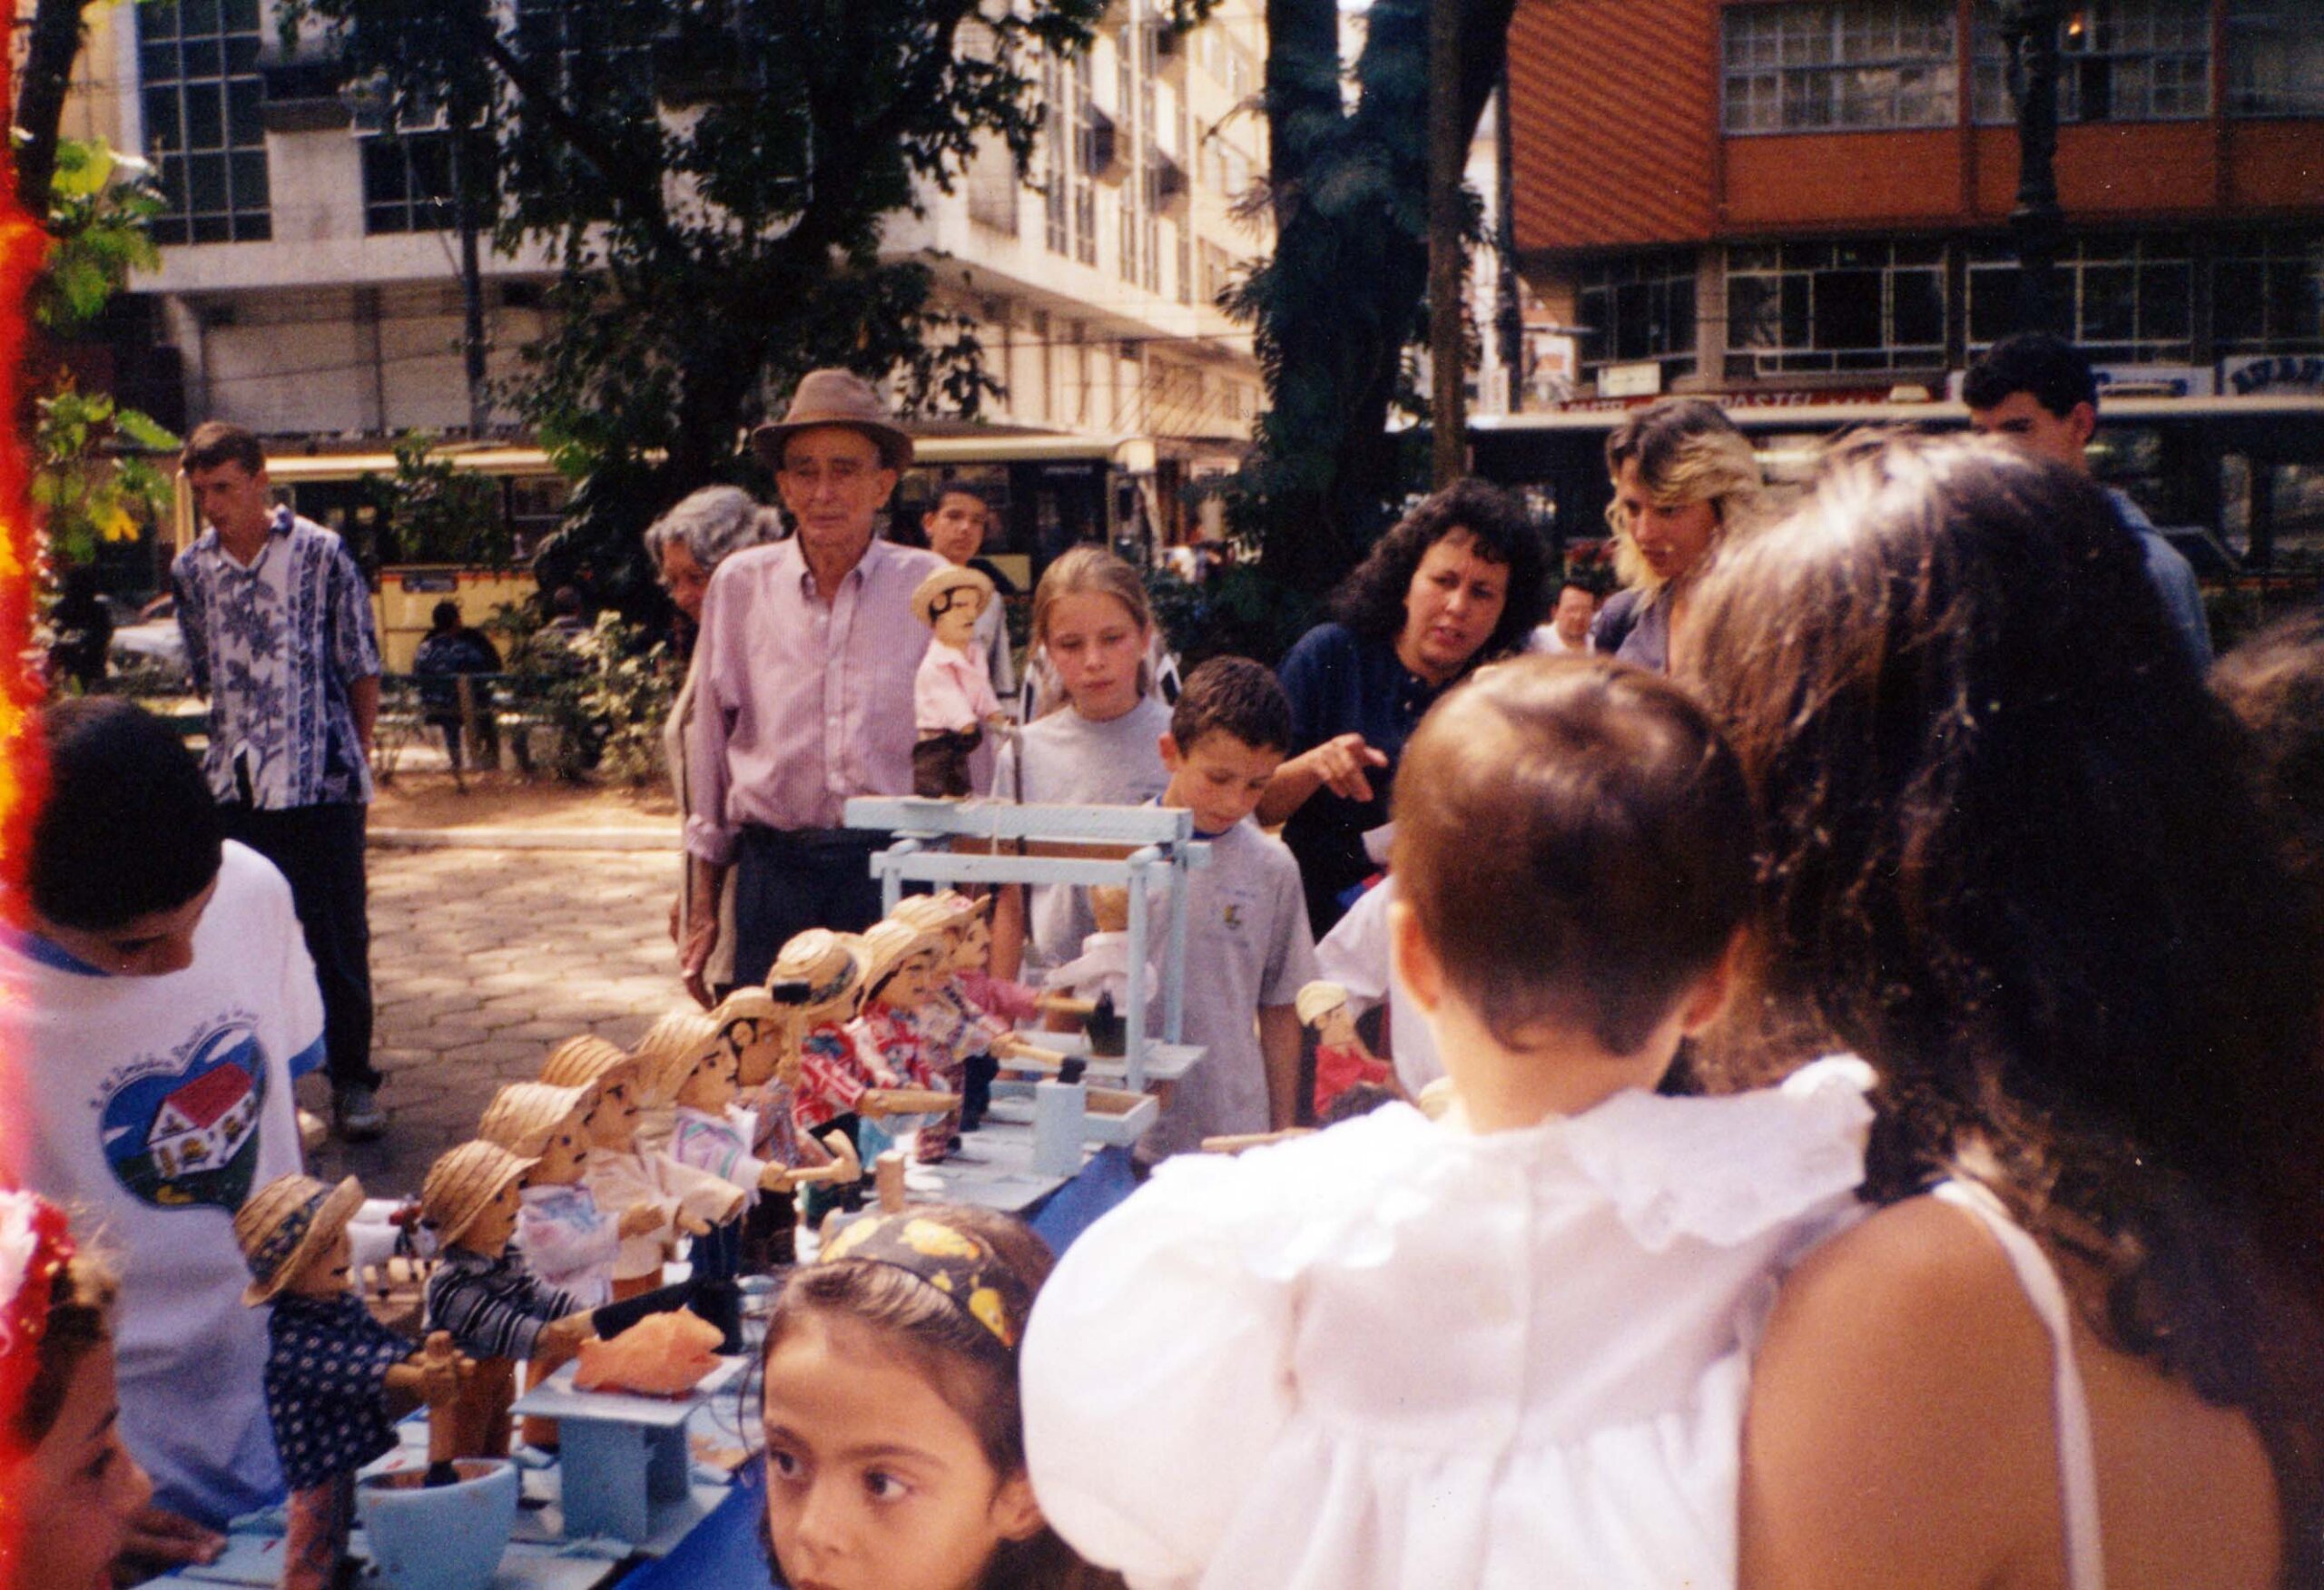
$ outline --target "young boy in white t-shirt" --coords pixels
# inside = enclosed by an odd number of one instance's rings
[[[1191,810],[1196,837],[1212,845],[1211,865],[1188,874],[1184,1039],[1206,1046],[1206,1055],[1181,1080],[1135,1153],[1141,1166],[1197,1148],[1205,1136],[1265,1133],[1294,1123],[1302,1034],[1294,1002],[1298,989],[1317,974],[1297,864],[1285,846],[1256,827],[1251,814],[1293,740],[1290,707],[1273,672],[1246,659],[1219,657],[1188,675],[1158,746],[1170,780],[1160,804]]]
[[[114,1324],[123,1442],[154,1480],[154,1501],[132,1535],[131,1550],[145,1566],[215,1558],[229,1518],[280,1499],[283,1488],[261,1384],[269,1348],[267,1313],[241,1304],[248,1271],[231,1222],[251,1191],[303,1167],[290,1084],[322,1060],[321,1003],[287,882],[263,857],[222,839],[216,807],[199,764],[161,721],[117,699],[60,702],[43,714],[50,786],[30,837],[25,887],[0,934],[0,1003],[11,1031],[10,1065],[0,1068],[0,1178],[74,1209],[78,1224],[100,1233],[121,1275]]]

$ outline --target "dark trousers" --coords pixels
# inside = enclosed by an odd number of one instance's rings
[[[380,1075],[369,1064],[373,1025],[364,849],[366,808],[359,804],[332,804],[261,810],[236,801],[220,807],[225,833],[271,860],[289,882],[309,953],[313,960],[323,1007],[327,1067],[334,1092],[352,1086],[379,1087]]]
[[[870,869],[870,856],[892,841],[887,833],[842,829],[779,830],[749,824],[740,831],[736,850],[734,985],[763,983],[776,955],[790,938],[812,927],[860,933],[881,916],[881,890]]]

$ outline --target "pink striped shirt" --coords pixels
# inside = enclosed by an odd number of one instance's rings
[[[932,553],[873,540],[828,602],[819,599],[797,542],[793,539],[736,553],[718,565],[706,594],[697,651],[695,729],[686,756],[696,802],[684,831],[687,850],[714,864],[731,860],[736,831],[749,822],[780,829],[837,829],[850,795],[911,793],[914,674],[930,639],[909,603],[916,585],[946,564]]]

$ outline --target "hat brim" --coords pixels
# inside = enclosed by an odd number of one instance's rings
[[[882,466],[900,472],[911,466],[915,455],[913,438],[899,428],[856,417],[833,416],[763,423],[755,427],[749,437],[753,452],[770,471],[779,473],[783,467],[784,445],[793,434],[808,429],[838,427],[855,431],[872,440],[881,452]]]
[[[519,1183],[538,1163],[537,1158],[508,1153],[510,1163],[504,1173],[488,1183],[457,1223],[437,1230],[439,1247],[448,1248],[460,1242],[491,1204],[507,1187]]]
[[[253,1280],[245,1289],[241,1299],[245,1306],[256,1306],[271,1301],[326,1243],[331,1241],[347,1226],[364,1201],[365,1193],[358,1179],[352,1176],[343,1179],[326,1197],[303,1238],[267,1282]]]

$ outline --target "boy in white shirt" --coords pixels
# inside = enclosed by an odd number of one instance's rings
[[[7,1008],[13,1064],[0,1070],[0,1178],[73,1208],[86,1229],[101,1232],[122,1277],[115,1330],[123,1439],[154,1481],[155,1497],[130,1545],[146,1564],[210,1560],[224,1544],[213,1532],[233,1516],[280,1499],[283,1489],[261,1385],[269,1345],[266,1312],[241,1305],[248,1272],[231,1222],[251,1191],[303,1167],[290,1084],[323,1058],[321,1003],[288,884],[263,857],[220,838],[219,813],[199,764],[161,721],[117,699],[60,702],[44,713],[50,790],[32,830],[24,891],[0,936],[0,1007]]]
[[[1287,847],[1258,828],[1250,816],[1293,740],[1290,707],[1273,672],[1245,658],[1218,658],[1199,666],[1187,679],[1158,747],[1170,780],[1160,804],[1192,810],[1196,837],[1212,844],[1212,865],[1189,874],[1185,993],[1185,1041],[1206,1046],[1207,1054],[1183,1079],[1135,1153],[1141,1166],[1197,1148],[1205,1136],[1269,1132],[1294,1124],[1301,1039],[1295,1003],[1298,989],[1318,975],[1297,865]]]

